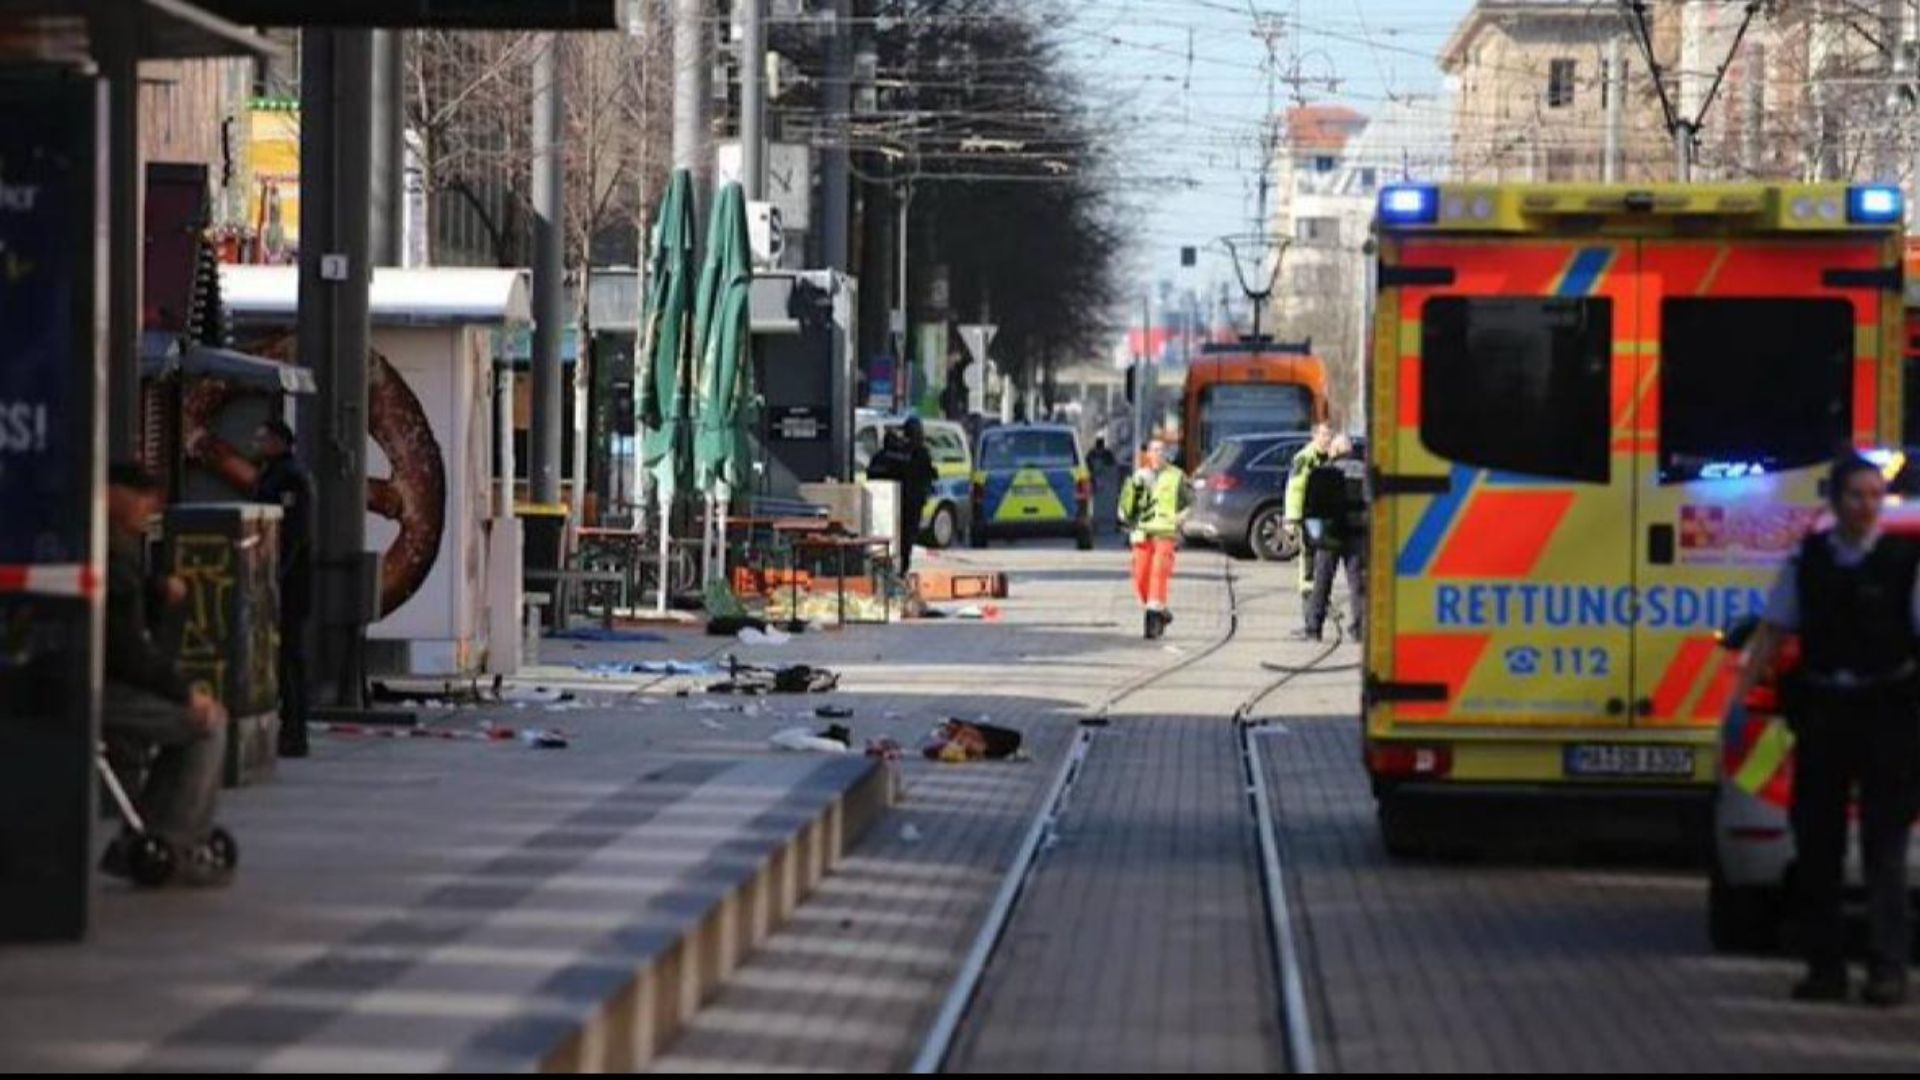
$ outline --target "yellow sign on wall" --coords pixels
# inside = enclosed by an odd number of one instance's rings
[[[250,124],[248,148],[253,186],[248,199],[249,224],[260,238],[268,257],[291,253],[298,248],[300,215],[299,111],[293,103],[262,99],[254,102],[249,114]]]

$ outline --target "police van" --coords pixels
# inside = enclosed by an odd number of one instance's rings
[[[1715,731],[1734,684],[1715,656],[1715,632],[1762,607],[1772,575],[1819,512],[1818,477],[1839,448],[1878,446],[1900,430],[1903,200],[1892,187],[1828,185],[1391,185],[1379,196],[1379,279],[1369,403],[1374,480],[1364,692],[1365,752],[1389,849],[1411,851],[1429,836],[1418,798],[1435,794],[1709,796],[1715,773]]]

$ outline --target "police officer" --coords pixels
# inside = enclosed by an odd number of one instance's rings
[[[1310,548],[1314,553],[1313,588],[1305,606],[1305,622],[1300,639],[1321,641],[1330,605],[1335,574],[1344,566],[1350,595],[1350,631],[1356,641],[1361,633],[1365,599],[1364,560],[1367,523],[1366,471],[1349,437],[1342,435],[1332,438],[1328,448],[1328,461],[1308,474],[1303,510]]]
[[[1920,547],[1878,529],[1887,485],[1876,466],[1851,454],[1831,467],[1828,492],[1835,524],[1808,537],[1782,571],[1747,656],[1736,701],[1770,668],[1783,633],[1798,633],[1804,660],[1787,704],[1788,721],[1796,737],[1797,757],[1792,821],[1797,849],[1796,889],[1808,974],[1792,991],[1798,1001],[1837,1001],[1848,995],[1841,903],[1849,802],[1859,788],[1861,848],[1867,883],[1870,942],[1866,1003],[1893,1006],[1905,999],[1910,935],[1906,868],[1908,841],[1920,789],[1920,721],[1916,712],[1916,674],[1920,672]]]
[[[1298,451],[1290,463],[1283,501],[1283,520],[1299,546],[1298,565],[1298,587],[1304,605],[1313,588],[1314,552],[1307,542],[1304,527],[1304,506],[1307,481],[1312,471],[1326,463],[1333,436],[1332,426],[1324,422],[1314,425],[1309,443]]]
[[[279,533],[280,647],[278,673],[281,701],[278,753],[285,758],[308,756],[307,624],[312,610],[312,515],[314,492],[311,478],[295,454],[295,438],[291,427],[279,419],[268,419],[256,429],[254,440],[260,466],[251,495],[252,500],[279,506],[284,510]]]

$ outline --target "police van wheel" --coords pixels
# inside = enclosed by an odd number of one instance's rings
[[[1300,550],[1298,541],[1286,526],[1283,508],[1273,507],[1260,512],[1253,520],[1249,528],[1248,546],[1256,557],[1263,561],[1285,562],[1298,557]]]
[[[1753,953],[1770,951],[1779,945],[1781,902],[1777,891],[1768,888],[1735,886],[1727,882],[1717,865],[1711,873],[1708,904],[1708,927],[1710,943],[1716,952]]]
[[[958,538],[958,525],[957,516],[950,505],[942,504],[937,508],[929,528],[933,548],[945,549],[954,546]]]

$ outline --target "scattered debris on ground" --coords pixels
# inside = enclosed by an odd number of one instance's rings
[[[1018,731],[981,721],[972,722],[951,718],[934,731],[921,750],[926,758],[949,763],[961,763],[985,760],[1005,760],[1013,758],[1020,752],[1023,736]]]
[[[666,636],[654,632],[589,625],[582,625],[548,633],[546,637],[551,640],[632,644],[653,643],[663,643],[669,640]]]

